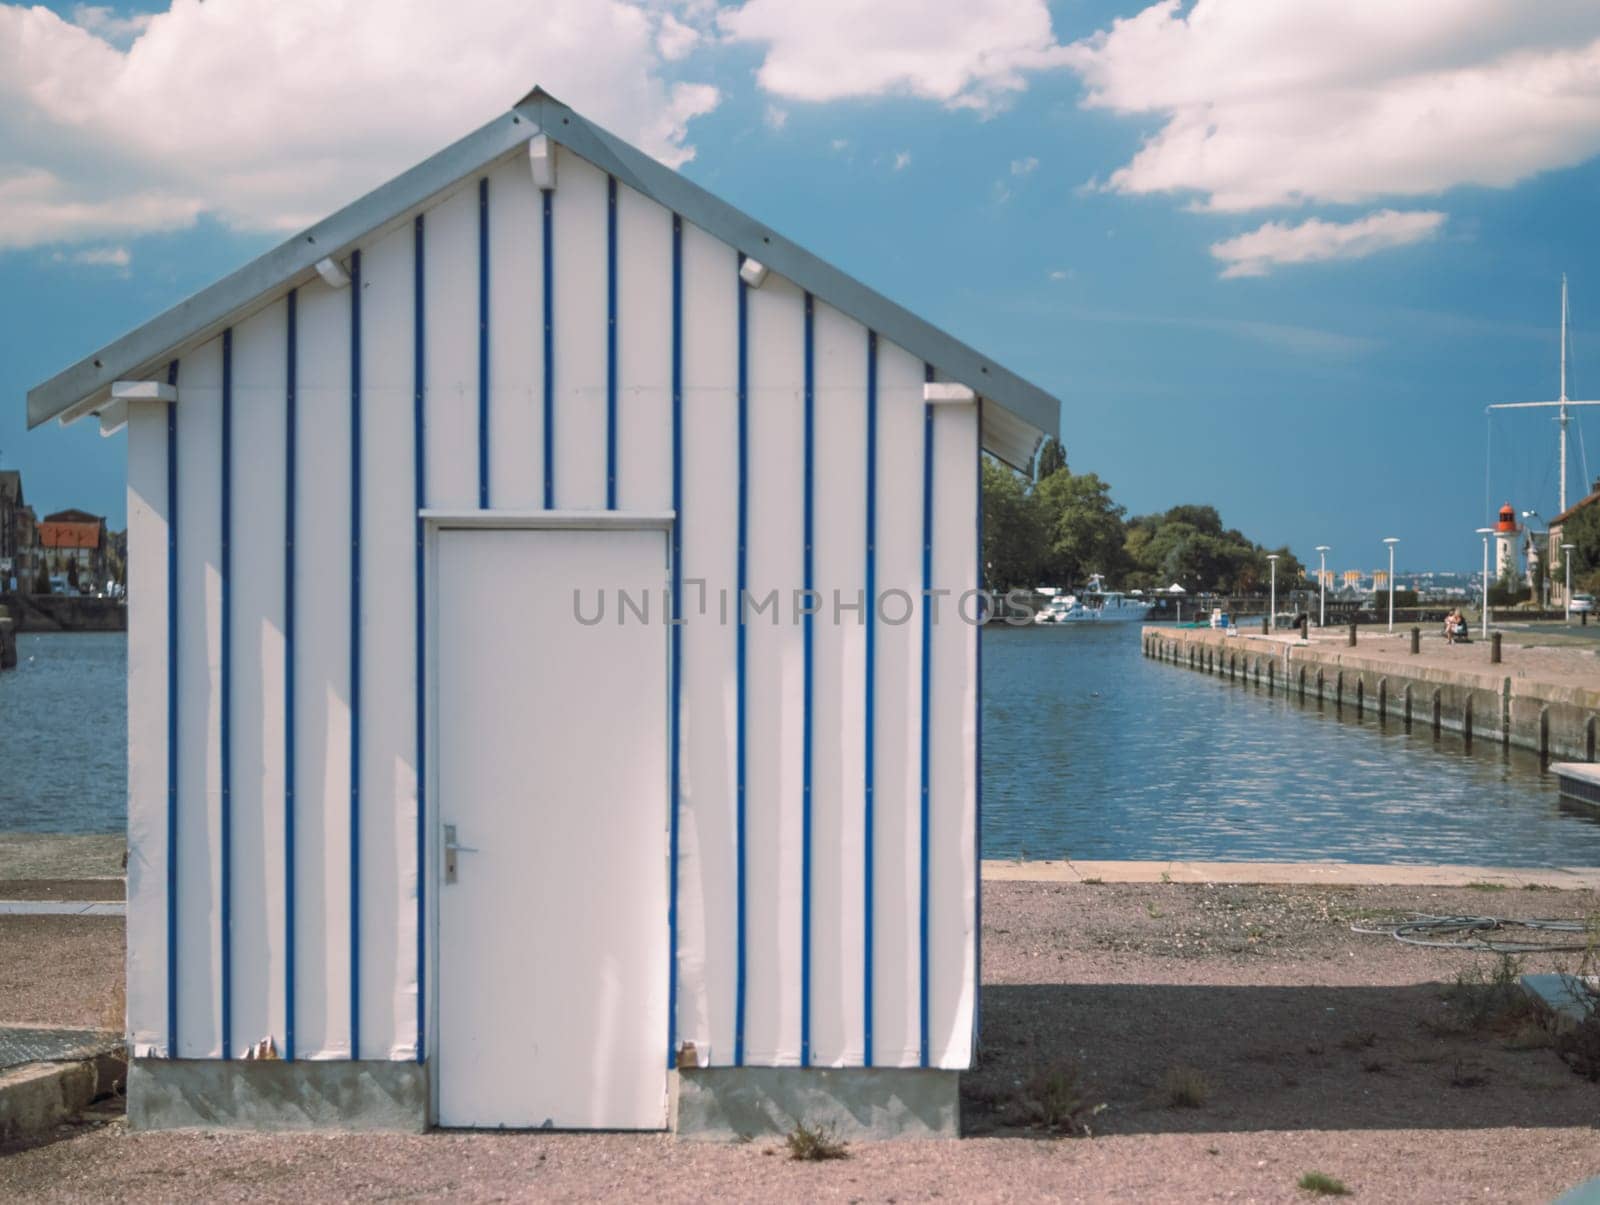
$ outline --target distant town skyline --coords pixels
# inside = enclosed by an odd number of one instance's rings
[[[0,372],[0,467],[23,469],[41,512],[79,506],[123,526],[122,436],[102,440],[91,424],[24,432],[25,390],[504,108],[536,82],[822,256],[1063,398],[1062,431],[1072,469],[1100,473],[1132,514],[1200,501],[1268,547],[1286,543],[1309,565],[1325,543],[1340,566],[1385,565],[1384,536],[1400,537],[1396,566],[1476,567],[1481,527],[1502,502],[1549,517],[1557,511],[1555,427],[1541,411],[1484,416],[1487,404],[1555,397],[1560,274],[1572,283],[1571,397],[1600,382],[1600,262],[1590,216],[1600,183],[1600,106],[1583,85],[1600,65],[1600,11],[1588,6],[1305,4],[1267,8],[1235,0],[1153,4],[988,0],[960,6],[889,6],[868,24],[838,0],[797,8],[766,0],[730,5],[549,0],[536,8],[491,0],[443,9],[409,0],[383,9],[240,3],[0,6],[0,41],[33,47],[0,88],[0,321],[10,337]],[[1600,476],[1600,410],[1574,417],[1570,502]],[[357,42],[373,49],[330,78],[312,48]],[[359,129],[377,157],[350,159],[324,141],[329,129]],[[155,60],[192,62],[181,82],[143,69]]]

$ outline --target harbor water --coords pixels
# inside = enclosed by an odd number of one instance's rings
[[[983,635],[983,816],[985,856],[996,858],[1295,860],[1328,858],[1351,861],[1529,866],[1600,865],[1600,821],[1559,803],[1555,781],[1533,756],[1481,741],[1470,751],[1460,738],[1356,714],[1150,660],[1141,655],[1138,625],[1109,623],[1020,629],[992,626]],[[19,668],[0,674],[0,832],[119,832],[125,822],[126,638],[123,634],[39,634],[19,637]]]
[[[1294,697],[1142,657],[1137,624],[1082,624],[1069,627],[988,628],[983,641],[983,818],[985,855],[992,858],[1171,859],[1298,861],[1324,858],[1355,862],[1527,866],[1600,866],[1600,819],[1560,803],[1555,778],[1543,771],[1537,756],[1480,740],[1471,750],[1457,734],[1434,737],[1426,724],[1407,732],[1403,723]]]

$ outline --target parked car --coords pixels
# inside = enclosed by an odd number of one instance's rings
[[[1596,599],[1592,593],[1576,592],[1572,596],[1570,609],[1574,613],[1593,613],[1596,609]]]

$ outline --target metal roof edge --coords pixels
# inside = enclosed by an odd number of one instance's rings
[[[518,107],[550,137],[642,193],[937,368],[944,376],[967,385],[1043,433],[1059,436],[1059,401],[1048,393],[838,269],[604,129],[592,123],[541,89],[535,89]]]
[[[33,429],[108,391],[115,380],[143,376],[176,349],[217,332],[237,314],[260,299],[314,273],[317,261],[340,252],[527,140],[536,132],[526,128],[527,116],[512,109],[282,243],[28,391],[26,424]]]
[[[542,132],[631,187],[775,271],[1015,415],[1042,434],[1059,435],[1059,402],[1052,396],[837,269],[587,119],[537,87],[506,113],[28,391],[27,424],[32,429],[108,392],[114,380],[145,375],[181,347],[213,335],[243,310],[315,272],[317,261],[343,251]]]

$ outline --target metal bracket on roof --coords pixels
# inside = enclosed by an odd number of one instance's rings
[[[957,382],[925,382],[924,387],[924,402],[928,404],[976,404],[978,394],[971,388]]]
[[[741,262],[739,273],[741,280],[751,288],[760,288],[768,274],[768,268],[760,262],[746,255]]]
[[[528,152],[533,181],[536,187],[542,191],[554,190],[556,186],[556,171],[554,146],[547,134],[540,133],[529,139]]]
[[[350,284],[351,278],[348,272],[340,262],[334,257],[326,257],[316,262],[315,269],[324,282],[334,289],[344,288]]]

